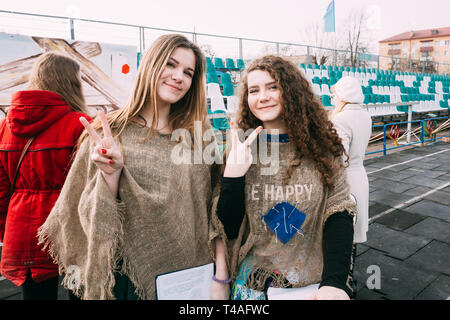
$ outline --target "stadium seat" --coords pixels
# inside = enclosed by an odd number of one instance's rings
[[[217,57],[215,58],[214,59],[214,64],[216,69],[225,69],[225,68],[222,58]]]
[[[234,96],[234,86],[232,82],[227,82],[223,83],[223,96]]]
[[[207,97],[209,98],[218,96],[222,97],[222,95],[219,84],[218,83],[210,82],[211,83],[207,83]]]
[[[313,83],[313,91],[315,95],[320,96],[321,94],[321,88],[319,84],[315,83]]]
[[[207,79],[207,84],[210,83],[215,83],[219,84],[219,82],[217,74],[215,71],[211,71],[206,73],[207,78],[206,81]]]
[[[324,107],[328,107],[332,106],[330,96],[328,95],[321,95],[321,101]]]
[[[243,60],[241,59],[237,59],[237,67],[240,71],[241,70],[245,69],[245,64]]]
[[[229,73],[225,72],[224,71],[221,75],[221,84],[227,83],[231,83],[232,85],[232,81],[231,76]]]
[[[211,110],[213,113],[218,110],[222,110],[222,111],[226,112],[225,104],[224,101],[223,96],[212,96],[211,99]]]
[[[210,58],[209,57],[209,62],[207,58],[206,67],[206,72],[214,72],[214,73],[216,72],[215,67]]]
[[[322,83],[321,88],[321,94],[330,95],[331,93],[329,87],[329,85],[325,83]]]
[[[235,65],[234,60],[230,58],[226,58],[226,68],[232,70],[233,70],[237,69]]]
[[[449,107],[448,100],[441,100],[440,99],[439,104],[441,108],[445,108],[449,109]]]
[[[229,113],[234,113],[238,111],[239,107],[239,98],[236,96],[229,96],[225,97],[227,103],[226,108]]]
[[[225,117],[221,118],[213,118],[212,122],[213,126],[216,130],[226,130],[230,128],[230,125],[227,118]],[[226,111],[224,110],[217,110],[213,111],[213,114],[226,114]]]

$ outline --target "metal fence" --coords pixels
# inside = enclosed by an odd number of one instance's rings
[[[275,53],[290,57],[298,63],[333,65],[394,70],[419,73],[440,74],[448,74],[450,70],[449,65],[426,60],[413,60],[360,52],[353,53],[345,50],[317,47],[304,44],[284,42],[200,33],[136,25],[84,19],[73,17],[45,15],[0,10],[0,31],[9,33],[28,34],[39,36],[99,42],[103,41],[137,46],[139,52],[143,52],[148,44],[152,43],[158,36],[168,33],[182,33],[198,44],[205,52],[207,56],[248,60],[264,54]]]
[[[382,149],[365,153],[368,155],[382,153],[382,156],[386,156],[388,151],[415,145],[422,145],[425,143],[435,142],[442,139],[444,137],[449,137],[448,131],[443,136],[439,136],[436,134],[448,129],[450,117],[440,117],[436,118],[430,118],[419,120],[390,123],[382,125],[374,125],[371,130],[382,129]],[[417,124],[418,126],[412,130],[407,130],[402,134],[400,135],[399,125],[406,125],[409,127]],[[448,120],[437,126],[437,120],[444,120],[444,119]],[[393,146],[388,146],[388,141],[393,141]],[[408,136],[404,142],[400,140]],[[415,137],[415,139],[411,139],[411,135]]]

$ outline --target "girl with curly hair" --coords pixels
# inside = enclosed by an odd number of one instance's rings
[[[346,181],[343,157],[345,150],[325,110],[313,93],[312,88],[294,64],[278,56],[267,55],[253,61],[247,69],[242,81],[240,93],[240,111],[237,122],[238,127],[245,131],[262,126],[263,130],[256,142],[248,145],[248,150],[259,151],[259,158],[254,156],[252,164],[247,166],[231,163],[228,156],[216,211],[214,209],[212,220],[217,233],[222,240],[233,284],[231,295],[232,299],[267,299],[267,288],[298,288],[313,285],[314,292],[309,299],[348,299],[353,297],[353,292],[347,281],[350,267],[353,235],[353,217],[356,213],[356,206],[349,193],[349,187]],[[231,151],[243,145],[234,131]],[[265,148],[275,166],[264,161],[260,151]],[[269,166],[276,167],[276,171],[262,171]]]

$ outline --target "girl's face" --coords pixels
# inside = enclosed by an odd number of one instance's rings
[[[268,72],[259,70],[254,70],[249,73],[247,77],[248,85],[248,103],[250,110],[254,116],[263,122],[264,129],[279,129],[284,127],[284,122],[281,116],[283,108],[281,101],[281,95],[278,83],[274,80]]]
[[[168,62],[163,71],[157,83],[157,88],[156,92],[159,106],[164,105],[171,105],[183,98],[190,88],[194,74],[196,61],[195,55],[191,49],[183,48],[180,47],[175,50],[170,57]]]

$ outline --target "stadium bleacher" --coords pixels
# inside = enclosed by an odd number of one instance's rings
[[[350,76],[359,79],[365,97],[364,105],[375,105],[367,109],[373,117],[398,116],[405,116],[408,112],[408,106],[412,105],[413,114],[444,113],[449,114],[450,84],[450,75],[425,74],[388,70],[379,70],[375,68],[361,68],[337,66],[327,66],[302,63],[298,65],[300,70],[310,83],[313,90],[322,103],[324,107],[329,108],[333,107],[331,103],[331,88],[341,77]],[[245,67],[244,60],[227,58],[223,59],[218,57],[214,57],[214,62],[208,56],[207,64],[208,104],[212,112],[218,111],[232,113],[238,110],[238,104],[236,84],[232,82],[230,74],[234,72],[241,72]]]

